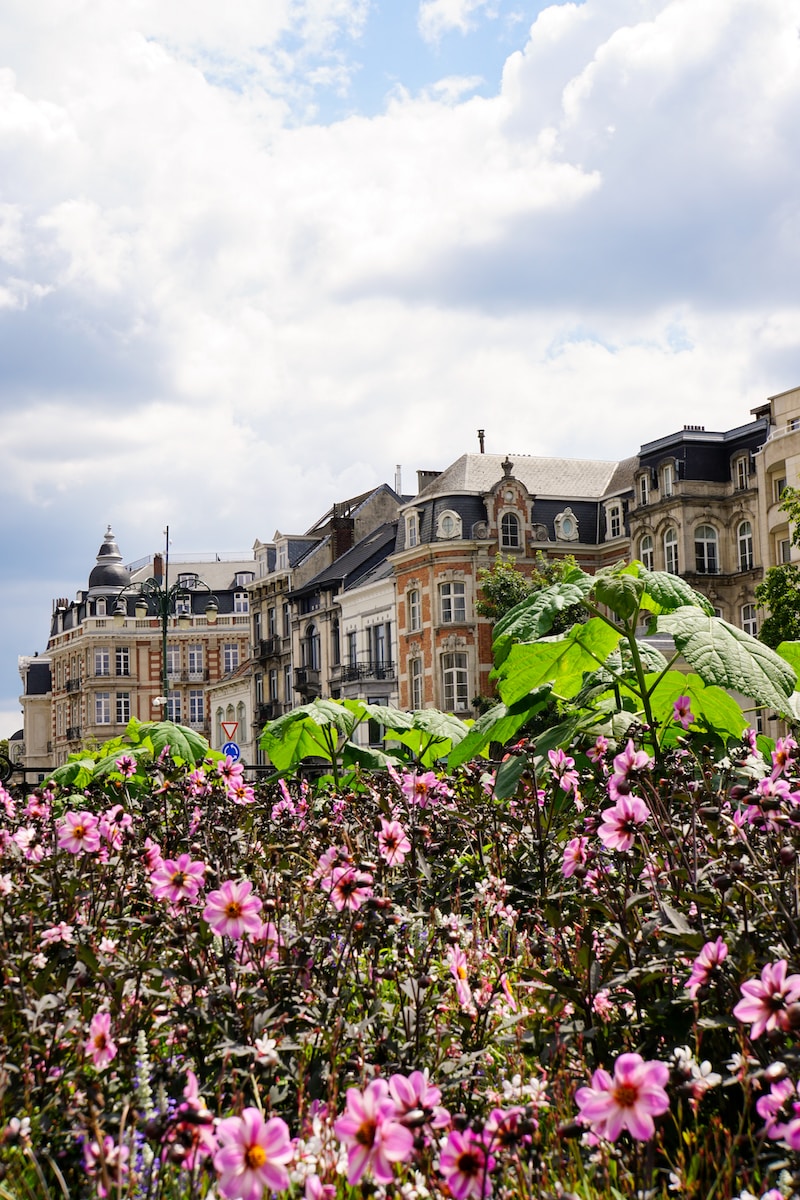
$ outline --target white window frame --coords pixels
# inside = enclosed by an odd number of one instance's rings
[[[781,495],[787,486],[787,479],[784,475],[773,479],[773,499],[776,504],[780,502]]]
[[[711,524],[703,523],[694,528],[695,568],[696,573],[701,574],[711,575],[720,573],[719,544],[719,536],[717,531]]]
[[[410,706],[413,711],[421,710],[423,703],[423,661],[421,657],[416,657],[409,660],[409,694]]]
[[[177,643],[168,643],[166,655],[166,672],[168,677],[175,677],[180,675],[181,667],[180,645]]]
[[[464,624],[466,620],[466,592],[465,583],[458,581],[446,581],[439,584],[440,616],[441,624]]]
[[[607,521],[608,525],[607,532],[607,536],[610,541],[621,536],[622,530],[622,509],[620,504],[616,503],[609,506],[607,510]]]
[[[668,573],[679,574],[679,559],[678,538],[677,531],[671,527],[665,531],[663,538],[663,543],[665,562],[665,569]]]
[[[504,512],[501,517],[500,524],[500,547],[504,550],[518,550],[522,548],[522,525],[519,515],[515,512]]]
[[[190,725],[203,725],[205,721],[205,697],[202,689],[190,689],[188,693],[188,717]]]
[[[96,647],[94,651],[94,675],[97,677],[109,677],[111,673],[110,666],[110,650],[106,647]]]
[[[754,567],[754,545],[752,524],[748,519],[739,523],[737,530],[737,554],[739,571],[751,571]]]
[[[204,660],[203,645],[200,643],[194,643],[187,646],[187,665],[190,678],[202,678],[204,671]]]
[[[741,628],[752,636],[757,636],[758,631],[757,610],[755,604],[746,604],[741,606],[740,614],[741,622]]]
[[[419,514],[416,512],[406,514],[405,523],[405,548],[415,548],[419,543]]]
[[[115,698],[115,702],[116,724],[126,724],[130,721],[131,715],[131,696],[130,692],[117,692]]]
[[[130,677],[131,673],[130,666],[130,648],[126,646],[117,646],[115,649],[115,672],[118,677]]]
[[[238,615],[247,615],[249,612],[249,596],[247,592],[238,591],[234,593],[234,613]]]
[[[670,462],[663,465],[661,472],[661,493],[662,497],[670,497],[674,494],[675,476],[675,469],[674,464]]]
[[[165,707],[165,719],[174,723],[180,723],[181,719],[181,694],[179,690],[171,689],[167,695],[167,703]]]
[[[95,695],[95,725],[111,725],[111,697],[109,692],[97,692]]]
[[[749,485],[749,458],[746,456],[740,456],[735,460],[734,467],[734,475],[735,489],[738,491],[746,490]]]
[[[228,674],[238,669],[239,665],[239,647],[238,643],[225,643],[223,646],[223,673]]]
[[[650,481],[649,474],[646,473],[639,476],[638,484],[639,486],[639,502],[641,506],[647,506],[649,502],[650,488]]]
[[[778,561],[781,565],[791,563],[791,539],[787,537],[778,540],[777,545],[777,557]]]
[[[453,540],[462,537],[462,523],[461,518],[458,513],[453,510],[445,510],[437,515],[436,530],[437,538],[441,540]]]
[[[444,709],[453,713],[469,711],[469,670],[468,655],[463,652],[444,652],[441,657],[441,665]]]
[[[421,594],[419,589],[415,587],[410,589],[407,594],[407,629],[412,632],[421,630]]]
[[[654,571],[654,541],[651,534],[646,534],[641,537],[639,545],[639,558],[647,570]]]
[[[190,595],[175,595],[175,616],[192,616],[192,600]]]

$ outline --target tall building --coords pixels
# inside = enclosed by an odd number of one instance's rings
[[[211,736],[211,719],[207,699],[208,684],[236,672],[249,653],[249,585],[254,577],[253,558],[208,555],[190,562],[157,554],[126,567],[109,526],[85,589],[72,600],[55,601],[47,650],[51,674],[51,736],[53,765],[59,765],[81,745],[123,733],[131,716],[146,721],[167,717]],[[184,588],[175,599],[175,613],[168,617],[166,656],[167,696],[162,697],[163,625],[157,613],[136,611],[137,586],[152,578],[165,589],[178,582]],[[210,596],[214,598],[218,612],[205,612]],[[249,721],[252,714],[245,712],[242,719]]]

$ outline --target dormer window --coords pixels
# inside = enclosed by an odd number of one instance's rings
[[[607,525],[606,536],[607,540],[615,539],[621,536],[622,530],[622,510],[621,505],[617,500],[606,507],[606,521]]]
[[[644,474],[639,477],[638,484],[639,500],[640,506],[646,506],[649,502],[650,481],[648,474]]]
[[[675,472],[673,463],[667,463],[662,467],[661,476],[661,491],[662,497],[671,497],[674,492],[674,488]]]
[[[749,484],[749,464],[747,456],[743,456],[736,459],[734,466],[734,478],[736,490],[744,490],[748,488]]]
[[[406,515],[405,522],[406,548],[411,548],[416,547],[419,543],[419,515],[416,511]]]
[[[446,510],[439,515],[437,522],[437,537],[442,539],[449,540],[461,536],[461,518],[457,513],[451,510]]]
[[[277,566],[279,570],[284,570],[288,568],[288,548],[285,542],[278,545],[277,550]]]
[[[503,513],[500,524],[500,544],[502,549],[506,550],[519,549],[521,545],[520,520],[516,513]]]
[[[245,587],[254,580],[254,573],[250,571],[245,572],[240,572],[235,575],[235,583],[236,587]]]

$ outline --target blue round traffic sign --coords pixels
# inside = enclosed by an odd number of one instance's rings
[[[239,760],[241,753],[240,747],[234,742],[229,742],[222,746],[222,753],[230,757],[235,762]]]

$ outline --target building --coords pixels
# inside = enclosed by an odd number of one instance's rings
[[[190,726],[211,737],[212,725],[207,696],[208,684],[236,672],[249,655],[250,625],[248,586],[254,577],[253,557],[212,555],[168,561],[159,553],[126,567],[109,526],[86,588],[71,602],[65,599],[55,601],[47,650],[52,680],[50,721],[53,765],[59,765],[84,743],[99,742],[123,733],[131,716],[147,722],[163,716]],[[175,583],[183,585],[168,621],[166,653],[167,695],[162,696],[163,626],[160,616],[136,609],[138,587],[150,578],[165,590]],[[210,596],[214,596],[217,612],[206,612]]]

